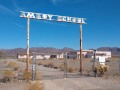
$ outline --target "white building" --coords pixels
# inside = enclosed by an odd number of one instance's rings
[[[106,58],[111,58],[111,51],[96,51],[96,57],[97,59],[102,56]],[[94,56],[94,51],[92,50],[83,50],[82,52],[82,56],[86,58],[93,58]],[[77,52],[77,56],[79,59],[80,55],[80,52]]]
[[[104,56],[106,58],[111,58],[111,52],[109,51],[96,51],[96,57],[97,59],[102,56]],[[82,50],[82,57],[85,58],[93,58],[94,56],[94,51],[92,50]],[[79,52],[75,51],[77,52],[68,52],[67,54],[67,58],[70,59],[79,59],[80,57],[80,52],[78,51]]]
[[[51,54],[41,53],[37,53],[36,55],[36,59],[63,59],[64,57],[64,53],[55,54]],[[17,58],[20,59],[26,59],[27,58],[27,54],[17,54]],[[30,53],[29,58],[32,59],[33,55],[31,54]]]
[[[36,55],[36,59],[65,59],[63,58],[72,59],[79,59],[80,57],[80,52],[78,51],[79,52],[75,51],[73,52],[72,50],[72,52],[62,53],[51,54],[41,53],[37,53]],[[96,51],[96,57],[97,59],[102,56],[104,56],[106,58],[111,58],[111,52],[109,51]],[[94,57],[94,53],[93,50],[82,50],[82,57],[85,58],[93,58]],[[19,59],[26,59],[27,57],[27,55],[25,54],[18,54],[17,57]],[[31,60],[33,56],[32,54],[29,55],[30,57]]]

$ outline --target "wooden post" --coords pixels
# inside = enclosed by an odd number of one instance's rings
[[[80,72],[82,75],[82,24],[80,24]]]
[[[29,36],[30,24],[30,18],[27,18],[27,53],[26,66],[26,71],[28,72],[29,60]]]

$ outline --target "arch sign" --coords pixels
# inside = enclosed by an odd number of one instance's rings
[[[48,20],[60,22],[64,22],[73,23],[80,24],[80,71],[82,74],[82,24],[86,24],[85,21],[87,19],[83,18],[71,17],[67,16],[63,16],[57,15],[47,14],[39,13],[29,12],[21,11],[20,17],[25,18],[27,18],[27,52],[26,67],[27,72],[28,70],[29,56],[29,35],[30,23],[30,19],[44,20]]]
[[[65,16],[56,15],[48,14],[39,13],[27,12],[21,11],[21,13],[20,17],[33,19],[44,20],[49,20],[63,22],[76,23],[81,24],[85,24],[85,18],[80,18]]]

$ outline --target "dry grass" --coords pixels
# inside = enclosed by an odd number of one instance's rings
[[[53,68],[54,67],[54,63],[53,62],[49,62],[48,61],[47,66]]]
[[[42,80],[42,73],[41,75],[40,71],[36,71],[36,80]]]
[[[19,62],[26,62],[26,59],[18,59]]]
[[[25,62],[26,64],[26,59],[18,59],[19,62]],[[29,60],[29,64],[32,64],[32,60],[30,58]]]
[[[72,73],[78,71],[78,68],[72,67],[68,67],[67,70],[68,72]]]
[[[38,65],[43,65],[44,63],[44,61],[40,61],[39,60]]]
[[[61,71],[66,71],[67,68],[67,72],[70,72],[71,73],[79,71],[79,69],[72,66],[70,66],[66,68],[64,65],[63,63],[60,67],[61,69]]]
[[[11,81],[15,75],[13,71],[11,70],[5,70],[4,73],[4,77],[5,81]]]
[[[28,82],[32,77],[32,73],[30,71],[26,71],[26,69],[23,73],[23,79],[27,80]]]
[[[43,83],[42,83],[39,81],[33,81],[30,83],[25,84],[25,89],[23,90],[44,90],[44,88]]]
[[[8,65],[8,67],[13,68],[17,67],[17,64],[14,62],[9,62]]]
[[[54,65],[53,68],[56,69],[60,68],[60,65]]]

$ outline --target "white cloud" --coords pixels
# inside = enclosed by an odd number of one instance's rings
[[[63,0],[51,0],[51,2],[55,5],[57,5],[59,3],[65,1]]]
[[[17,3],[15,0],[13,2],[14,9],[15,7],[14,11],[17,12],[24,11],[25,9],[26,8],[21,8]]]
[[[17,23],[12,23],[15,25],[20,28],[24,28],[25,30],[25,26],[22,25]]]
[[[87,0],[49,0],[55,5],[56,5],[60,3],[63,3],[70,4],[82,2]]]
[[[3,13],[8,14],[16,15],[15,12],[8,8],[2,5],[0,5],[0,13],[1,13],[5,14]]]

